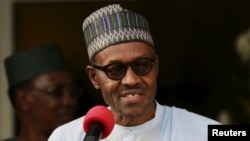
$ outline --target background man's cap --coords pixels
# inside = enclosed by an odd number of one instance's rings
[[[54,71],[61,70],[65,68],[61,51],[59,47],[55,45],[45,45],[47,46],[42,46],[26,50],[26,51],[19,52],[12,55],[6,58],[4,62],[5,64],[5,68],[9,85],[9,88],[38,76],[46,73]]]
[[[109,46],[124,42],[139,41],[149,44],[154,49],[154,45],[152,37],[150,33],[149,24],[147,20],[142,16],[138,14],[123,8],[118,4],[112,4],[97,10],[88,16],[84,21],[82,26],[86,45],[88,51],[89,59],[92,60],[95,56],[98,53]]]

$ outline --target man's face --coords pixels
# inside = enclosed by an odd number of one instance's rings
[[[29,106],[30,106],[29,114],[31,122],[39,128],[43,128],[39,130],[41,130],[50,132],[56,127],[68,121],[72,120],[77,107],[77,99],[79,95],[78,90],[79,90],[74,81],[72,77],[65,71],[55,71],[57,72],[48,73],[37,77],[33,80],[31,85],[27,92]]]
[[[95,60],[95,65],[99,66],[103,66],[114,63],[130,63],[141,58],[155,58],[151,71],[145,75],[141,76],[136,74],[132,69],[130,65],[121,80],[114,80],[108,77],[105,72],[97,69],[95,69],[91,66],[87,66],[87,71],[92,82],[95,88],[100,89],[103,97],[106,103],[111,106],[112,110],[115,114],[115,118],[119,118],[122,117],[136,119],[140,122],[139,120],[145,119],[145,117],[154,116],[155,105],[154,100],[156,93],[157,82],[158,68],[159,59],[157,55],[155,56],[153,49],[145,43],[137,42],[131,42],[127,43],[124,43],[111,46],[105,49],[96,55]],[[138,122],[134,124],[139,124]]]

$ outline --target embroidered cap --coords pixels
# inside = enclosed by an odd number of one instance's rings
[[[40,75],[50,72],[64,69],[64,64],[60,48],[58,46],[54,45],[45,45],[47,46],[42,46],[26,50],[26,51],[19,52],[12,55],[6,58],[4,62],[5,64],[5,68],[9,85],[9,89],[10,88],[16,85],[29,80]]]
[[[153,40],[151,35],[148,21],[142,16],[138,14],[123,8],[118,4],[113,4],[102,8],[94,12],[87,17],[84,21],[82,26],[86,45],[89,57],[91,61],[95,56],[98,53],[109,46],[124,42],[139,41],[144,42],[148,44],[154,49],[154,45]]]

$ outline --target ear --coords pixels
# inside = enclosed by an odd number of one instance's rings
[[[18,91],[17,89],[15,96],[15,101],[17,106],[17,110],[18,109],[22,111],[26,112],[30,111],[31,107],[31,106],[28,99],[29,94],[24,91],[19,89]]]
[[[89,65],[86,67],[86,71],[89,78],[93,86],[97,89],[99,89],[99,85],[97,81],[96,72],[94,68],[92,68],[94,67]]]

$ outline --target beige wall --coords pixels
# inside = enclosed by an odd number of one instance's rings
[[[7,87],[6,76],[4,71],[3,62],[4,58],[10,54],[11,54],[13,46],[12,37],[13,37],[12,26],[12,1],[14,0],[1,0],[0,3],[0,53],[0,140],[6,138],[10,137],[13,135],[13,131],[12,108],[8,99],[6,91],[7,91]]]

